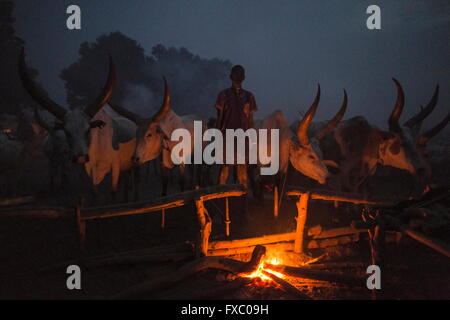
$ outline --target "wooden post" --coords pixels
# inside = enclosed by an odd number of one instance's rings
[[[75,209],[75,215],[77,226],[79,245],[80,251],[82,255],[85,253],[85,248],[86,228],[86,221],[82,219],[81,214],[81,203],[77,204],[77,205]]]
[[[299,199],[296,203],[297,210],[298,214],[297,219],[296,217],[297,223],[296,234],[295,239],[294,252],[299,253],[303,252],[304,232],[305,224],[307,216],[308,202],[310,197],[310,193],[308,192],[300,195]]]
[[[200,231],[199,236],[196,247],[196,253],[197,257],[207,256],[208,248],[209,237],[212,231],[212,222],[210,217],[204,205],[204,201],[199,199],[195,201],[197,211],[197,215],[199,220],[200,226]]]
[[[230,224],[231,222],[229,214],[229,200],[227,196],[225,199],[225,220],[226,236],[229,237],[230,233]]]
[[[369,229],[369,236],[371,251],[371,261],[372,265],[375,265],[379,267],[382,273],[382,275],[384,278],[386,269],[384,266],[384,259],[385,235],[385,222],[382,216],[378,215],[376,219],[377,223],[373,231]],[[372,291],[372,300],[383,299],[382,289],[378,289],[374,288]]]
[[[165,227],[165,209],[162,209],[161,214],[161,228],[164,229]]]
[[[278,200],[279,196],[278,195],[278,187],[276,186],[274,186],[273,204],[274,206],[274,217],[277,218],[278,216],[279,211]]]

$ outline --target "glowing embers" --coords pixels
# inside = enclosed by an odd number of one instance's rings
[[[277,272],[266,267],[266,264],[277,265],[281,264],[280,259],[276,258],[269,258],[271,259],[262,260],[255,271],[251,274],[243,275],[245,277],[254,279],[253,284],[264,286],[269,286],[274,285],[278,286],[278,284],[274,283],[273,279],[266,273],[272,274],[280,278],[285,278],[285,275],[279,272]]]

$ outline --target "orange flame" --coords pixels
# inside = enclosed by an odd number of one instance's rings
[[[265,266],[268,262],[268,264],[277,265],[281,263],[280,259],[274,258],[269,259],[271,260],[261,261],[257,268],[253,273],[246,275],[243,276],[245,277],[255,279],[259,278],[260,279],[262,283],[258,283],[261,284],[268,284],[272,282],[273,280],[262,272],[263,270],[276,276],[280,278],[284,278],[286,276],[283,274],[275,271],[265,267]]]

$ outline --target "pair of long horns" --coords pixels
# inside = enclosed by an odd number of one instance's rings
[[[148,121],[156,123],[160,122],[167,114],[170,110],[170,98],[171,100],[170,90],[168,86],[167,81],[165,77],[163,77],[164,85],[164,96],[162,104],[159,110],[150,118],[144,118],[133,112],[127,109],[115,104],[111,104],[111,107],[118,113],[122,116],[127,118],[135,123],[147,122]]]
[[[425,108],[421,108],[421,111],[417,114],[404,123],[404,126],[408,127],[412,129],[417,126],[421,127],[420,126],[423,120],[428,116],[429,116],[434,109],[437,103],[439,94],[439,85],[437,85],[435,89],[434,93],[430,101]]]
[[[422,134],[418,140],[420,144],[425,144],[432,138],[438,134],[450,121],[450,111],[449,114],[439,123],[436,126]]]
[[[327,122],[327,123],[316,135],[316,139],[320,140],[333,130],[337,126],[344,116],[347,108],[348,99],[346,90],[344,88],[344,97],[343,102],[339,110],[333,118]]]
[[[402,112],[404,104],[404,95],[403,90],[399,82],[394,78],[393,79],[397,88],[397,99],[396,103],[389,120],[389,127],[390,131],[401,132],[401,128],[399,124],[399,118]],[[434,109],[437,103],[438,98],[439,94],[439,85],[437,85],[432,98],[426,107],[421,109],[421,110],[418,114],[414,116],[404,123],[404,125],[412,129],[417,126],[420,126],[422,122]],[[421,136],[419,139],[420,143],[426,143],[430,139],[439,133],[450,121],[450,112],[443,120],[434,127],[423,134]]]
[[[24,87],[33,99],[59,119],[62,120],[67,111],[67,110],[55,102],[42,92],[34,81],[30,78],[25,61],[24,49],[22,48],[21,54],[20,54],[18,66],[20,78]],[[104,104],[108,102],[114,91],[116,84],[116,74],[114,64],[110,55],[109,57],[109,71],[106,83],[102,91],[93,103],[85,107],[84,112],[91,118],[102,108]]]
[[[315,114],[317,110],[320,99],[321,91],[319,83],[318,88],[314,101],[306,113],[303,118],[299,123],[296,134],[299,140],[300,144],[304,145],[308,145],[310,142],[309,137],[307,132]],[[320,140],[321,139],[335,128],[342,119],[346,111],[347,105],[348,100],[346,91],[344,89],[344,99],[342,104],[339,110],[335,116],[316,134],[316,138]]]

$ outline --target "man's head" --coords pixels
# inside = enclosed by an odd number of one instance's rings
[[[238,84],[241,84],[245,79],[245,69],[240,65],[236,65],[232,67],[230,75],[230,79],[234,82]]]

